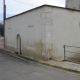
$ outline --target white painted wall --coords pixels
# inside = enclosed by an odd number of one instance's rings
[[[69,8],[73,9],[80,10],[80,0],[66,0],[66,7]]]
[[[66,9],[54,7],[46,6],[42,6],[44,7],[39,8],[23,14],[6,20],[6,33],[5,31],[6,38],[5,36],[6,42],[6,49],[11,50],[9,51],[17,52],[17,46],[16,44],[17,34],[19,34],[21,38],[21,51],[23,56],[35,57],[33,58],[38,59],[48,59],[50,58],[61,61],[62,60],[64,59],[64,50],[63,45],[74,46],[80,46],[80,16],[80,12]],[[80,52],[80,50],[79,49],[69,48],[65,48],[68,49],[70,52],[70,50],[74,52]],[[77,54],[73,54],[67,53],[67,56],[70,57],[76,57]],[[78,55],[79,59],[80,57],[79,57],[80,55]]]
[[[64,58],[64,50],[63,45],[74,46],[80,47],[80,16],[80,12],[76,11],[63,9],[54,7],[55,8],[47,7],[48,10],[48,8],[53,10],[50,11],[52,11],[50,17],[51,15],[52,25],[49,26],[49,31],[48,29],[46,34],[48,33],[50,34],[48,34],[51,40],[48,41],[49,46],[51,46],[50,50],[49,48],[48,51],[49,49],[49,54],[51,55],[53,59],[58,60],[63,60]],[[68,57],[72,57],[80,59],[80,54],[70,53],[66,53],[67,58]],[[73,48],[66,48],[66,50],[73,52],[75,52],[80,53],[80,48],[79,49]]]
[[[36,9],[31,11],[15,17],[11,18],[6,20],[5,22],[6,30],[5,28],[6,32],[5,33],[6,37],[5,35],[6,43],[6,49],[11,50],[9,51],[17,52],[17,42],[16,44],[17,40],[16,42],[17,38],[17,34],[19,34],[21,38],[21,51],[23,56],[27,56],[36,58],[41,59],[42,59],[42,52],[43,44],[42,40],[44,40],[44,36],[41,34],[43,34],[42,31],[43,29],[44,34],[45,32],[44,27],[42,28],[43,24],[42,26],[42,18],[43,20],[42,15],[43,12],[44,14],[44,8],[38,8],[40,9]]]

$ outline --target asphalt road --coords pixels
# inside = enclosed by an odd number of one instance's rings
[[[36,62],[26,61],[22,60],[7,54],[5,52],[1,52],[0,50],[0,80],[80,80],[80,74],[74,73],[75,72],[70,72],[58,69],[45,66],[35,63]]]

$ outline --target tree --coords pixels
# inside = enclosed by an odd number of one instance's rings
[[[3,36],[4,36],[4,27],[2,23],[0,21],[0,35]]]

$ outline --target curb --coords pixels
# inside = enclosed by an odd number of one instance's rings
[[[43,63],[45,62],[38,62],[41,64],[45,65],[56,68],[68,71],[78,73],[80,74],[80,71],[71,69],[65,67],[61,67],[53,64]]]
[[[43,65],[50,66],[51,67],[60,69],[68,71],[73,72],[80,74],[80,71],[67,68],[62,66],[62,67],[52,64],[46,63],[41,61],[35,60],[31,58],[18,55],[14,54],[9,54],[12,53],[6,50],[2,49],[1,51],[6,52],[10,55],[17,58],[21,59],[25,61],[27,60],[35,62]]]

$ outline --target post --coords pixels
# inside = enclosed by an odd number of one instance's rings
[[[63,46],[64,50],[64,62],[66,60],[65,57],[65,45]]]
[[[5,23],[6,13],[6,9],[5,0],[3,0],[3,19],[4,31],[4,49],[5,47]]]

